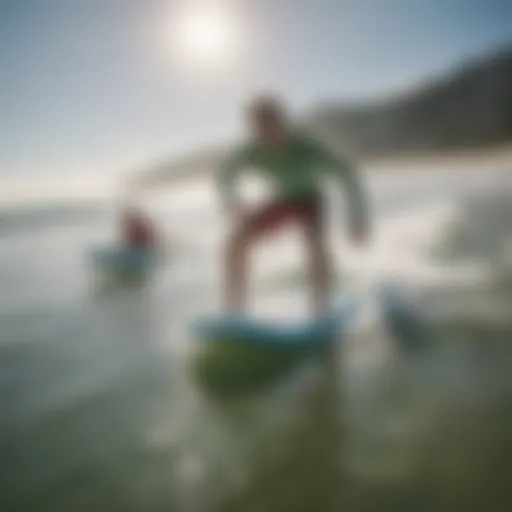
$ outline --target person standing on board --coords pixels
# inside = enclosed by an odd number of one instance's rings
[[[355,167],[349,160],[339,157],[314,139],[294,130],[290,123],[285,109],[278,99],[271,97],[260,97],[250,105],[247,115],[252,136],[249,141],[231,154],[219,169],[217,177],[223,205],[228,213],[234,218],[235,228],[228,239],[225,260],[225,307],[228,313],[234,314],[244,312],[247,291],[247,259],[254,242],[264,235],[272,233],[277,229],[295,223],[303,227],[309,259],[312,279],[313,307],[316,314],[324,313],[329,305],[333,280],[333,269],[329,256],[322,189],[323,178],[330,175],[338,179],[340,185],[347,194],[349,209],[350,233],[354,243],[363,244],[368,240],[370,231],[370,217],[366,194]],[[248,211],[236,194],[236,181],[244,170],[254,170],[271,185],[273,191],[272,198],[254,211]]]

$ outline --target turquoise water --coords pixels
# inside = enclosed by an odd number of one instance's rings
[[[262,395],[230,402],[215,400],[198,385],[188,365],[197,346],[189,335],[189,321],[201,312],[214,310],[218,302],[218,242],[223,232],[207,193],[187,191],[195,201],[161,198],[151,206],[176,247],[146,288],[100,291],[86,261],[89,248],[112,239],[112,216],[109,208],[94,203],[45,216],[45,209],[12,217],[0,235],[0,501],[3,510],[52,511],[113,510],[155,511],[446,510],[509,510],[512,461],[511,323],[485,314],[488,301],[496,312],[510,296],[478,281],[482,269],[497,271],[501,245],[489,242],[490,229],[499,241],[509,237],[507,222],[497,229],[496,210],[484,211],[463,200],[476,193],[491,205],[510,183],[506,173],[445,174],[424,173],[414,177],[388,176],[371,179],[378,207],[380,233],[373,260],[346,252],[342,241],[335,241],[336,253],[365,282],[389,276],[402,280],[436,312],[473,295],[482,314],[461,306],[439,326],[428,350],[415,354],[404,353],[388,338],[372,314],[339,351],[339,371],[302,368]],[[259,259],[256,272],[264,285],[255,287],[255,308],[263,314],[278,312],[278,316],[300,315],[301,277],[295,270],[302,260],[293,236]],[[453,224],[474,235],[456,251],[438,250],[454,246],[449,227]]]

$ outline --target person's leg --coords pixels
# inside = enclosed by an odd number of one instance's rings
[[[335,287],[335,270],[330,256],[327,237],[323,228],[323,223],[320,215],[315,222],[311,223],[309,228],[306,232],[311,274],[312,304],[313,313],[317,316],[324,314],[328,311],[331,305],[332,298]],[[314,397],[326,390],[330,387],[331,383],[336,381],[338,373],[337,363],[338,359],[337,355],[338,343],[333,343],[325,346],[325,349],[319,355],[325,370],[325,381],[320,382],[318,386],[314,386],[311,392]],[[323,383],[328,384],[327,388],[323,387]]]
[[[334,271],[328,249],[327,242],[328,242],[324,227],[323,204],[321,198],[318,198],[309,204],[305,212],[305,216],[307,224],[306,229],[306,236],[311,280],[312,302],[312,306],[314,314],[319,315],[326,312],[330,305],[333,285]]]
[[[307,237],[310,269],[311,274],[312,304],[313,310],[316,316],[326,312],[329,308],[332,292],[332,288],[333,272],[331,260],[328,253],[326,241],[320,233],[315,231],[308,231]]]
[[[224,304],[225,310],[229,313],[237,313],[241,312],[245,309],[245,305],[247,293],[247,259],[250,242],[250,231],[243,227],[235,231],[227,245],[227,253],[225,259],[225,293]]]
[[[227,253],[225,259],[225,296],[224,300],[225,310],[230,313],[239,313],[244,311],[246,305],[248,272],[248,260],[253,242],[262,234],[270,232],[276,227],[280,225],[287,215],[287,207],[278,202],[270,202],[254,212],[246,218],[242,220],[227,244]]]

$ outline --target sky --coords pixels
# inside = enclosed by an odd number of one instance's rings
[[[0,0],[0,175],[42,174],[49,172],[73,174],[133,170],[150,162],[243,134],[243,107],[251,96],[260,91],[275,91],[286,97],[298,112],[321,100],[362,101],[383,97],[447,70],[465,60],[512,42],[512,0]],[[198,13],[205,5],[221,19],[220,27],[231,35],[220,43],[218,31],[198,42],[197,25],[189,27],[184,20],[193,3]]]

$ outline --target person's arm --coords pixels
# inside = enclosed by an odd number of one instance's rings
[[[221,165],[217,173],[217,185],[220,195],[222,206],[229,211],[231,211],[239,205],[239,197],[237,196],[236,185],[237,180],[241,173],[245,168],[247,164],[247,150],[242,149],[230,155]]]
[[[359,172],[355,164],[350,159],[339,156],[329,149],[319,145],[316,149],[318,156],[326,170],[338,179],[346,193],[348,204],[348,211],[352,233],[358,237],[366,237],[370,229],[370,207],[367,192],[361,180]]]

